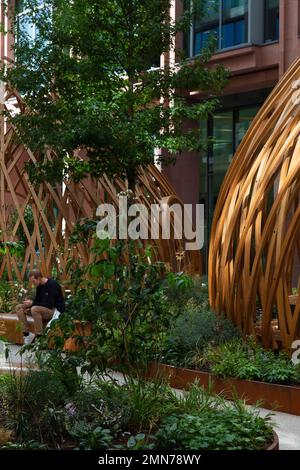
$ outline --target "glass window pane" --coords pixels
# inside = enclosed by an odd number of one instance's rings
[[[16,0],[16,9],[17,13],[20,13],[27,9],[28,7],[29,6],[25,4],[29,2],[25,2],[25,0]],[[37,6],[42,6],[44,2],[44,0],[37,0]]]
[[[190,30],[183,32],[183,50],[186,57],[190,57],[191,52],[190,49]]]
[[[265,0],[265,42],[275,41],[279,39],[279,0]]]
[[[224,25],[222,29],[222,47],[224,48],[229,47],[240,44],[245,43],[247,39],[246,38],[246,27],[245,22],[246,21],[242,20],[240,21],[229,23]]]
[[[194,49],[193,53],[198,54],[202,48],[206,47],[210,38],[216,40],[216,45],[218,44],[219,30],[219,26],[220,4],[220,0],[205,0],[204,5],[204,11],[199,18],[195,17],[194,22]]]
[[[248,11],[248,0],[223,0],[223,20],[228,20],[243,16],[245,16]]]
[[[214,131],[213,138],[214,136],[213,152],[214,170],[218,171],[227,167],[231,159],[233,151],[233,111],[223,111],[225,112],[216,113],[214,117]]]
[[[238,20],[235,24],[235,31],[234,40],[236,44],[237,44],[241,43],[245,41],[245,21],[243,20],[239,21]]]
[[[234,43],[234,23],[230,23],[228,24],[223,26],[222,31],[222,47],[229,47],[233,45]]]
[[[233,155],[233,111],[225,111],[220,113],[216,113],[214,117],[214,130],[213,135],[214,139],[213,148],[213,175],[212,187],[214,207],[218,196],[220,187]]]
[[[18,10],[17,18],[17,41],[19,36],[23,36],[32,41],[38,38],[39,32],[39,28],[35,23],[33,15],[29,13],[29,9],[26,9],[26,2],[23,0],[19,0],[17,4],[17,12]],[[36,4],[41,12],[42,11],[42,7],[46,2],[43,0],[37,0]]]
[[[235,143],[236,148],[237,148],[247,131],[250,126],[251,123],[254,118],[259,110],[259,106],[255,106],[251,107],[245,108],[239,110],[238,117],[238,119],[236,123],[236,145]]]
[[[23,14],[18,17],[18,29],[20,34],[28,39],[34,40],[35,38],[35,27],[31,20],[25,15],[27,14]]]
[[[214,23],[218,23],[219,21],[220,0],[206,0],[203,4],[203,12],[202,12],[200,17],[195,19],[195,26],[197,29],[203,25],[204,24]]]
[[[205,244],[203,250],[203,254],[207,256],[209,240],[209,234],[213,218],[213,215],[220,189],[234,153],[249,127],[253,119],[259,110],[260,106],[249,106],[243,108],[219,112],[215,113],[211,122],[209,119],[209,126],[203,119],[200,123],[200,142],[204,143],[207,135],[212,136],[214,140],[213,146],[208,146],[208,150],[202,150],[200,153],[200,187],[199,202],[205,204]],[[204,270],[206,257],[204,255]]]
[[[214,29],[203,31],[196,32],[194,36],[194,53],[195,55],[199,53],[203,48],[208,46],[210,40],[214,39],[216,42],[218,39],[218,28],[214,28]]]
[[[198,18],[195,17],[194,22],[194,54],[199,53],[203,47],[207,46],[208,37],[212,32],[215,34],[217,45],[220,34],[222,35],[221,48],[231,47],[242,44],[248,43],[248,18],[249,0],[221,0],[208,0],[204,0],[204,13]],[[222,5],[222,13],[220,18],[220,5]],[[220,21],[221,19],[221,31],[219,31],[220,27]]]
[[[248,0],[224,0],[223,4],[222,19],[222,48],[230,47],[248,42]]]

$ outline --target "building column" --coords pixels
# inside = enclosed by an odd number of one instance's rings
[[[280,0],[279,4],[280,12],[279,10],[280,18],[280,38],[279,47],[280,51],[279,58],[279,78],[281,78],[288,68],[299,56],[300,49],[299,32],[299,18],[300,10],[299,1],[291,0]]]

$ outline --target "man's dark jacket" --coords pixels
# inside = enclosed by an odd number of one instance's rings
[[[65,310],[65,302],[62,291],[61,287],[58,282],[51,278],[49,278],[47,282],[43,285],[39,285],[36,290],[36,295],[32,305],[41,306],[51,309],[56,308],[59,312],[63,313]]]

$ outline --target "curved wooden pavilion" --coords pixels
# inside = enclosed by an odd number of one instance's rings
[[[259,336],[266,347],[282,346],[289,350],[294,339],[300,338],[300,297],[299,293],[300,254],[300,58],[290,68],[272,92],[254,120],[237,151],[223,183],[214,216],[210,245],[209,272],[210,302],[213,308],[220,312],[225,312],[241,329],[244,333]]]

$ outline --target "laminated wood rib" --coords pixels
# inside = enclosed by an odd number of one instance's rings
[[[235,155],[224,180],[216,206],[211,235],[209,261],[209,279],[210,301],[213,308],[224,313],[234,321],[246,335],[258,335],[266,347],[275,347],[282,346],[289,351],[294,340],[300,338],[300,298],[297,294],[299,285],[300,265],[300,59],[298,59],[289,69],[272,92],[250,126]]]

